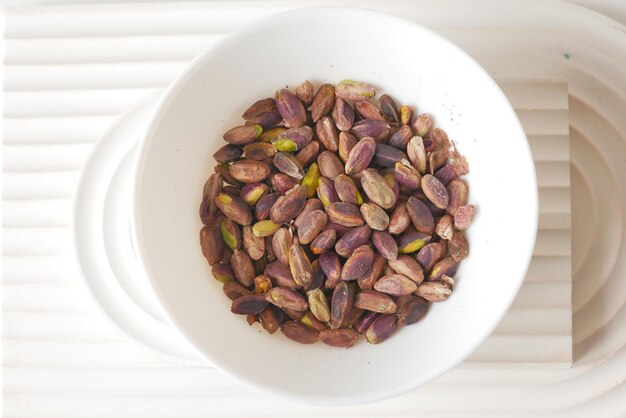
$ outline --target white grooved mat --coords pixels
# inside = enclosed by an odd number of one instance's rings
[[[437,30],[470,52],[497,78],[517,109],[534,152],[540,189],[540,230],[531,269],[519,297],[496,331],[467,362],[419,390],[391,400],[363,406],[336,409],[296,405],[245,388],[210,368],[186,367],[168,362],[122,335],[94,305],[82,283],[72,246],[72,204],[80,171],[92,147],[114,118],[154,91],[167,85],[195,56],[225,33],[257,18],[289,8],[328,4],[324,1],[247,1],[165,4],[130,4],[12,7],[4,15],[3,214],[3,410],[5,417],[150,416],[296,415],[303,414],[372,416],[409,414],[438,415],[536,414],[567,410],[574,414],[616,412],[609,401],[621,398],[626,377],[624,267],[619,261],[623,253],[624,158],[626,77],[625,31],[619,23],[580,7],[558,2],[527,2],[520,4],[487,0],[479,11],[471,1],[384,2],[344,0],[338,4],[370,7],[401,15]],[[573,214],[570,210],[569,133],[572,139]],[[571,290],[572,237],[574,254],[573,325]],[[550,366],[571,364],[573,329],[573,368]],[[515,363],[525,367],[501,367]]]

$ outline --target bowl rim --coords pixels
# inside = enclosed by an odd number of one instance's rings
[[[298,402],[309,404],[329,406],[354,405],[374,402],[398,396],[428,383],[459,364],[471,354],[493,331],[509,309],[520,289],[529,267],[536,239],[538,222],[538,195],[535,165],[527,138],[521,123],[508,99],[486,70],[471,56],[461,48],[437,32],[410,20],[388,13],[369,8],[336,6],[318,6],[291,9],[260,18],[228,34],[193,59],[186,69],[177,75],[161,96],[147,122],[143,137],[139,140],[134,167],[134,175],[132,188],[131,235],[139,263],[143,267],[166,317],[169,323],[186,339],[196,352],[224,374],[250,387]],[[167,111],[174,97],[182,90],[186,83],[207,61],[224,48],[258,31],[287,19],[306,17],[310,12],[323,13],[344,13],[365,15],[378,19],[385,19],[397,25],[411,26],[415,30],[437,39],[453,53],[464,59],[471,68],[490,81],[506,112],[510,115],[518,130],[525,139],[524,155],[518,156],[524,160],[528,170],[528,181],[533,193],[525,198],[533,210],[528,215],[529,228],[533,231],[525,251],[520,251],[518,256],[524,258],[523,267],[516,275],[509,275],[508,279],[512,282],[509,293],[501,298],[502,302],[490,321],[483,326],[481,331],[471,344],[467,344],[456,357],[433,369],[429,375],[395,386],[390,390],[374,395],[356,395],[336,397],[330,396],[308,396],[277,387],[249,377],[217,362],[212,355],[194,342],[194,338],[178,325],[178,321],[173,311],[165,299],[152,275],[143,252],[144,239],[141,223],[135,221],[140,215],[141,202],[139,198],[142,171],[146,161],[146,152],[154,138],[158,122]]]

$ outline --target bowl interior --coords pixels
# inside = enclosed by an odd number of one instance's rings
[[[431,31],[395,17],[360,9],[316,8],[275,15],[235,33],[199,58],[167,91],[153,117],[139,151],[135,192],[134,231],[139,256],[171,321],[204,356],[227,373],[258,388],[287,395],[298,400],[329,404],[359,403],[393,396],[425,383],[462,360],[491,332],[514,298],[526,270],[533,247],[537,219],[537,198],[534,168],[524,133],[509,103],[487,74],[462,51]],[[249,327],[244,319],[230,313],[230,305],[199,249],[198,232],[201,227],[198,211],[203,183],[214,170],[213,152],[223,144],[222,133],[242,123],[240,116],[253,101],[272,96],[275,90],[287,86],[292,88],[307,78],[317,86],[324,82],[335,82],[347,78],[366,81],[403,103],[434,116],[436,126],[445,129],[469,162],[470,201],[477,206],[477,214],[469,233],[470,255],[457,274],[454,294],[444,303],[434,305],[421,323],[400,330],[382,345],[373,346],[362,341],[350,350],[335,349],[319,344],[305,347],[285,338],[280,332],[271,336],[257,326]]]

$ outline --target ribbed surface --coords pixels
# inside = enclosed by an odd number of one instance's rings
[[[576,327],[578,364],[573,368],[528,367],[524,369],[482,364],[462,365],[420,390],[390,401],[339,410],[298,406],[250,391],[213,370],[184,367],[168,363],[124,337],[98,311],[80,281],[71,241],[71,206],[80,171],[91,147],[114,117],[156,89],[165,86],[199,52],[225,33],[255,18],[288,8],[325,2],[274,2],[215,2],[210,3],[32,7],[9,8],[5,16],[3,148],[3,222],[4,416],[190,416],[260,414],[284,415],[309,414],[376,416],[382,415],[529,412],[571,408],[586,398],[600,412],[602,399],[614,399],[625,391],[619,384],[624,376],[623,338],[595,338],[599,329],[606,335],[620,334],[617,318],[624,318],[623,298],[598,305],[606,274],[595,280],[578,280],[577,315],[606,306],[603,315]],[[472,361],[569,363],[571,359],[571,222],[567,84],[549,79],[528,89],[513,81],[502,86],[519,111],[535,157],[540,188],[540,232],[527,280],[511,311],[486,343],[472,357]],[[573,138],[579,138],[572,155],[582,169],[572,171],[573,180],[594,184],[584,162],[599,151],[585,147],[587,138],[599,138],[602,130],[587,121],[589,112],[601,122],[610,121],[606,136],[621,144],[611,154],[622,157],[624,90],[613,94],[608,80],[620,79],[609,69],[622,67],[583,48],[585,44],[552,35],[550,46],[538,53],[546,63],[534,65],[529,46],[541,44],[546,32],[532,30],[514,33],[501,28],[529,23],[494,1],[478,16],[472,4],[438,0],[415,6],[399,1],[378,5],[372,1],[358,3],[412,18],[443,33],[468,50],[496,76],[542,77],[546,74],[568,78],[576,99],[569,102],[576,117]],[[580,60],[599,61],[595,75],[602,98],[613,105],[602,107],[590,89],[586,72],[545,57],[548,49],[561,59],[564,45],[579,53]],[[567,29],[555,19],[562,7],[567,16],[583,16],[588,11],[562,5],[533,13],[534,27],[551,27],[554,32]],[[591,269],[587,255],[597,253],[580,245],[575,269]],[[609,272],[621,247],[619,241],[608,264]],[[613,356],[611,361],[591,369],[597,360]],[[585,239],[590,232],[582,229],[573,236]],[[619,293],[619,281],[605,279]],[[590,191],[582,187],[576,203]],[[527,385],[546,384],[539,392]],[[539,2],[524,7],[529,14]],[[577,217],[597,213],[593,208]],[[613,228],[619,238],[624,228]],[[482,25],[493,29],[477,32]]]

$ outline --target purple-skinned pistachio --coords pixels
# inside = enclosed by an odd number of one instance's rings
[[[287,228],[283,227],[276,231],[276,232],[272,237],[272,248],[277,259],[277,260],[286,265],[290,264],[289,263],[289,249],[291,245],[293,237]]]
[[[326,252],[321,254],[319,258],[319,264],[322,271],[323,271],[327,278],[326,288],[330,289],[329,282],[333,282],[336,284],[340,280],[341,266],[339,258],[337,254],[333,252]]]
[[[285,125],[290,128],[297,128],[303,126],[306,121],[306,111],[301,101],[292,93],[288,90],[282,89],[276,93],[275,100],[277,108],[284,121]]]
[[[212,274],[215,279],[221,283],[225,283],[232,280],[235,280],[235,276],[232,268],[228,265],[220,262],[212,266]]]
[[[374,88],[365,83],[352,80],[341,80],[335,87],[335,92],[336,96],[344,100],[349,101],[360,101],[369,99],[375,96],[376,92]]]
[[[319,234],[310,244],[310,249],[313,254],[318,255],[330,250],[334,247],[337,237],[336,231],[333,229],[327,229]]]
[[[341,98],[337,97],[335,103],[334,110],[333,108],[332,116],[337,128],[341,131],[347,131],[352,128],[354,123],[355,117],[354,109],[347,103]]]
[[[262,197],[268,193],[269,189],[266,183],[249,183],[244,186],[241,191],[240,197],[251,207],[255,206]]]
[[[241,235],[241,231],[238,225],[232,220],[228,218],[224,218],[220,224],[220,228],[221,234],[225,244],[231,249],[241,248],[242,242]]]
[[[391,274],[380,278],[374,285],[374,289],[383,293],[394,296],[401,296],[411,294],[417,289],[417,285],[415,282],[403,275],[397,274]]]
[[[294,279],[298,286],[306,288],[311,284],[313,276],[313,271],[311,263],[307,255],[297,239],[295,237],[289,251],[289,265]]]
[[[318,179],[317,195],[321,201],[324,207],[328,207],[332,204],[336,202],[340,201],[335,189],[334,183],[330,178],[322,177]]]
[[[373,311],[369,311],[365,313],[353,327],[356,332],[360,334],[364,334],[372,323],[377,318],[382,314]]]
[[[254,142],[247,145],[243,148],[243,155],[246,159],[260,161],[264,161],[265,159],[273,157],[276,153],[276,148],[269,143],[261,142]]]
[[[254,212],[256,219],[260,220],[264,220],[269,218],[271,208],[280,195],[277,193],[269,193],[259,198],[259,199],[256,203]]]
[[[223,192],[220,192],[215,198],[215,202],[218,208],[229,218],[241,225],[249,225],[252,221],[252,215],[248,206],[240,197],[233,196]]]
[[[364,244],[368,241],[371,235],[372,231],[370,227],[366,225],[363,225],[352,228],[336,241],[335,248],[336,253],[343,257],[349,257],[355,249]]]
[[[413,257],[406,255],[400,255],[394,260],[389,260],[388,264],[397,274],[401,274],[414,281],[415,283],[420,284],[424,279],[424,275],[423,270],[419,263]]]
[[[271,111],[276,109],[276,105],[274,99],[269,98],[259,100],[254,103],[243,113],[242,118],[245,120],[249,120],[255,117]]]
[[[282,310],[272,305],[270,305],[263,311],[259,314],[259,318],[264,329],[266,329],[270,334],[274,334],[280,327],[283,321],[283,314]]]
[[[377,145],[372,137],[364,137],[356,143],[349,153],[345,166],[345,171],[347,175],[352,175],[358,172],[360,172],[367,168],[375,154]]]
[[[434,175],[443,185],[447,187],[450,182],[454,179],[458,177],[455,166],[450,164],[445,165],[437,171],[436,171]]]
[[[435,264],[445,256],[446,250],[444,246],[440,241],[435,243],[430,243],[423,247],[417,254],[416,259],[425,272],[431,270]]]
[[[451,257],[446,257],[435,264],[429,274],[428,279],[430,281],[440,281],[443,275],[453,277],[458,267],[458,262]]]
[[[455,211],[454,220],[454,226],[457,230],[462,231],[467,229],[471,223],[475,212],[475,209],[474,205],[465,205],[460,207]]]
[[[357,282],[360,288],[364,290],[367,289],[372,289],[374,285],[380,278],[382,276],[386,266],[387,266],[387,262],[380,254],[375,254],[374,259],[370,268],[363,276],[358,278]]]
[[[362,119],[368,119],[379,120],[384,121],[385,119],[380,109],[376,105],[371,102],[367,101],[359,101],[354,103],[355,111],[360,115]]]
[[[319,340],[323,343],[332,347],[344,348],[348,348],[354,345],[358,341],[359,335],[356,331],[350,328],[342,328],[338,329],[322,330],[319,335]]]
[[[413,136],[410,126],[404,125],[398,129],[389,139],[388,144],[403,151],[407,149],[407,145]]]
[[[397,307],[394,301],[387,295],[374,290],[365,290],[356,294],[354,302],[354,306],[365,310],[385,314],[391,314],[396,312]]]
[[[441,209],[446,209],[449,204],[449,196],[448,192],[441,182],[435,177],[428,174],[423,176],[421,180],[421,186],[422,190],[428,199],[437,207]]]
[[[363,198],[356,185],[352,178],[345,174],[339,174],[335,179],[334,184],[337,194],[341,201],[349,203],[356,205],[361,205],[363,202]]]
[[[223,135],[223,139],[230,144],[239,145],[243,145],[251,142],[258,138],[263,133],[263,127],[260,125],[248,125],[244,126],[240,126],[233,128],[228,131]]]
[[[416,289],[415,294],[425,299],[430,302],[441,302],[445,300],[452,294],[452,290],[442,282],[424,282]]]
[[[420,200],[414,197],[410,197],[406,203],[407,212],[416,230],[425,234],[432,235],[435,230],[435,224],[433,216],[429,208]]]
[[[288,129],[282,132],[277,136],[271,140],[271,144],[279,151],[286,152],[292,152],[303,149],[306,146],[313,140],[313,131],[311,127],[307,126],[300,126],[302,127]]]
[[[410,191],[416,190],[420,187],[420,183],[421,177],[418,171],[406,160],[401,161],[396,163],[394,170],[394,175],[395,179],[400,186]]]
[[[344,202],[334,202],[326,208],[326,212],[330,221],[342,225],[350,227],[362,225],[365,223],[358,207],[350,203]]]
[[[298,180],[286,174],[282,173],[275,173],[271,178],[272,187],[273,187],[275,191],[282,195],[286,194],[290,190],[299,184]]]
[[[432,118],[427,114],[421,114],[412,120],[411,127],[414,134],[422,138],[426,137],[430,130],[432,126]]]
[[[253,231],[253,227],[247,226],[243,226],[242,237],[243,247],[250,257],[254,261],[261,259],[265,254],[265,239],[263,234],[259,235]]]
[[[232,177],[243,183],[258,183],[266,179],[270,175],[271,171],[269,165],[263,162],[253,160],[243,159],[230,164],[229,171]]]
[[[365,221],[373,230],[384,231],[388,228],[390,220],[388,214],[379,206],[373,203],[363,203],[360,208],[361,213]]]
[[[338,153],[342,161],[345,163],[348,161],[349,155],[354,146],[357,144],[357,140],[351,133],[347,132],[340,132],[339,137]]]
[[[265,294],[252,294],[248,295],[241,296],[233,301],[231,307],[231,312],[235,314],[246,315],[255,314],[255,315],[260,313],[268,307],[268,302],[265,298]]]
[[[249,290],[237,281],[229,281],[223,284],[223,291],[229,299],[234,300],[242,296],[248,295],[250,294]]]
[[[342,268],[341,275],[341,279],[346,281],[355,280],[364,275],[368,271],[372,264],[374,257],[374,253],[369,245],[362,245],[354,250],[350,257],[347,259]]]
[[[344,166],[338,156],[334,152],[328,151],[324,151],[317,157],[317,164],[321,175],[334,181],[337,176],[344,173]]]
[[[306,80],[295,88],[295,92],[296,96],[302,101],[305,106],[311,105],[315,96],[314,87],[310,81]]]
[[[366,119],[354,123],[352,128],[350,131],[357,139],[361,139],[365,137],[371,137],[378,142],[383,140],[387,137],[390,132],[391,128],[389,124],[385,121],[378,120],[372,119]]]
[[[423,247],[430,242],[432,236],[413,230],[411,231],[406,231],[399,237],[397,241],[398,249],[399,253],[405,254],[409,254],[418,251]]]
[[[411,220],[406,207],[406,202],[401,202],[396,206],[391,214],[388,229],[390,233],[396,235],[400,234],[405,231],[410,224],[411,224]]]
[[[273,158],[273,164],[276,169],[285,174],[296,179],[302,180],[304,176],[304,171],[302,166],[297,158],[293,154],[286,152],[278,152]]]
[[[220,163],[222,164],[217,164],[214,168],[215,173],[220,175],[223,181],[230,185],[234,186],[237,188],[243,187],[243,183],[235,179],[230,173],[229,168],[230,170],[230,165],[225,163]]]
[[[246,252],[241,250],[235,249],[231,258],[230,262],[237,281],[248,288],[254,284],[255,270],[251,259]]]
[[[308,215],[310,213],[315,210],[323,210],[323,205],[320,199],[314,198],[307,199],[304,207],[300,214],[295,218],[294,225],[297,229],[302,224]]]
[[[394,314],[381,314],[370,325],[365,334],[366,340],[371,344],[379,344],[386,340],[394,333],[397,328],[397,316]]]
[[[427,163],[427,157],[422,138],[418,136],[413,136],[410,140],[407,145],[407,154],[410,162],[418,171],[422,175],[426,173]]]
[[[397,199],[395,191],[389,187],[384,178],[375,170],[371,169],[367,169],[362,172],[361,179],[361,185],[366,194],[371,201],[384,209],[391,209],[395,204]]]
[[[201,249],[203,254],[211,266],[220,262],[225,246],[224,242],[221,236],[220,228],[220,224],[213,224],[208,226],[203,227],[200,232],[200,239]]]
[[[289,221],[293,219],[303,210],[306,203],[306,187],[302,185],[297,185],[283,196],[279,197],[270,210],[270,219],[276,224],[281,224]]]
[[[335,90],[334,85],[328,84],[321,85],[316,94],[311,105],[310,109],[313,122],[318,122],[321,118],[329,113],[333,107],[335,99]]]
[[[282,120],[282,116],[280,114],[277,110],[272,110],[267,112],[251,118],[246,121],[245,125],[260,125],[264,129],[270,129],[277,126]]]
[[[398,256],[398,247],[396,242],[389,232],[385,231],[373,231],[372,236],[372,242],[374,246],[377,250],[379,254],[383,257],[388,260],[395,260]]]
[[[303,148],[295,155],[298,160],[302,166],[302,167],[306,167],[313,163],[317,158],[319,154],[320,150],[320,145],[318,141],[312,141]]]
[[[266,265],[264,270],[264,274],[271,279],[274,287],[279,287],[277,286],[294,289],[298,287],[294,280],[292,275],[288,264],[281,263],[280,261],[275,261]]]
[[[338,132],[333,119],[327,116],[323,116],[320,120],[318,120],[315,126],[317,136],[320,143],[328,150],[334,152],[338,151]]]
[[[281,326],[281,332],[288,338],[296,342],[303,344],[312,344],[317,342],[319,333],[315,330],[299,322],[293,320],[285,322]]]
[[[335,286],[332,297],[330,309],[330,323],[332,328],[335,329],[341,327],[352,309],[355,293],[354,285],[342,281]]]
[[[313,210],[305,217],[298,227],[297,232],[300,243],[305,244],[310,244],[324,229],[328,220],[328,217],[324,211],[320,210]]]
[[[263,295],[268,302],[282,309],[283,308],[298,311],[305,311],[308,307],[306,299],[298,292],[288,288],[278,287],[272,287],[267,293]]]
[[[382,167],[395,167],[396,163],[404,160],[408,160],[407,154],[395,147],[386,144],[382,144],[378,143],[380,144],[376,144],[373,161],[377,164]]]
[[[456,211],[459,207],[467,205],[468,199],[468,188],[467,184],[463,179],[458,178],[450,181],[447,187],[447,193],[449,197],[449,201],[446,210],[450,215],[454,216]]]
[[[382,113],[385,118],[390,124],[394,126],[398,126],[400,121],[399,112],[397,105],[393,99],[388,95],[382,95],[379,99],[379,107]]]
[[[219,163],[230,163],[235,161],[239,159],[242,155],[242,149],[238,146],[230,144],[226,144],[217,150],[213,155],[214,159]]]
[[[413,295],[407,295],[399,298],[397,302],[397,308],[396,313],[398,317],[398,326],[404,326],[413,324],[421,320],[426,314],[430,305],[428,301],[421,297]]]
[[[455,231],[453,237],[449,240],[448,244],[448,248],[450,255],[455,261],[460,262],[468,256],[469,251],[468,242],[465,236],[462,231]]]

